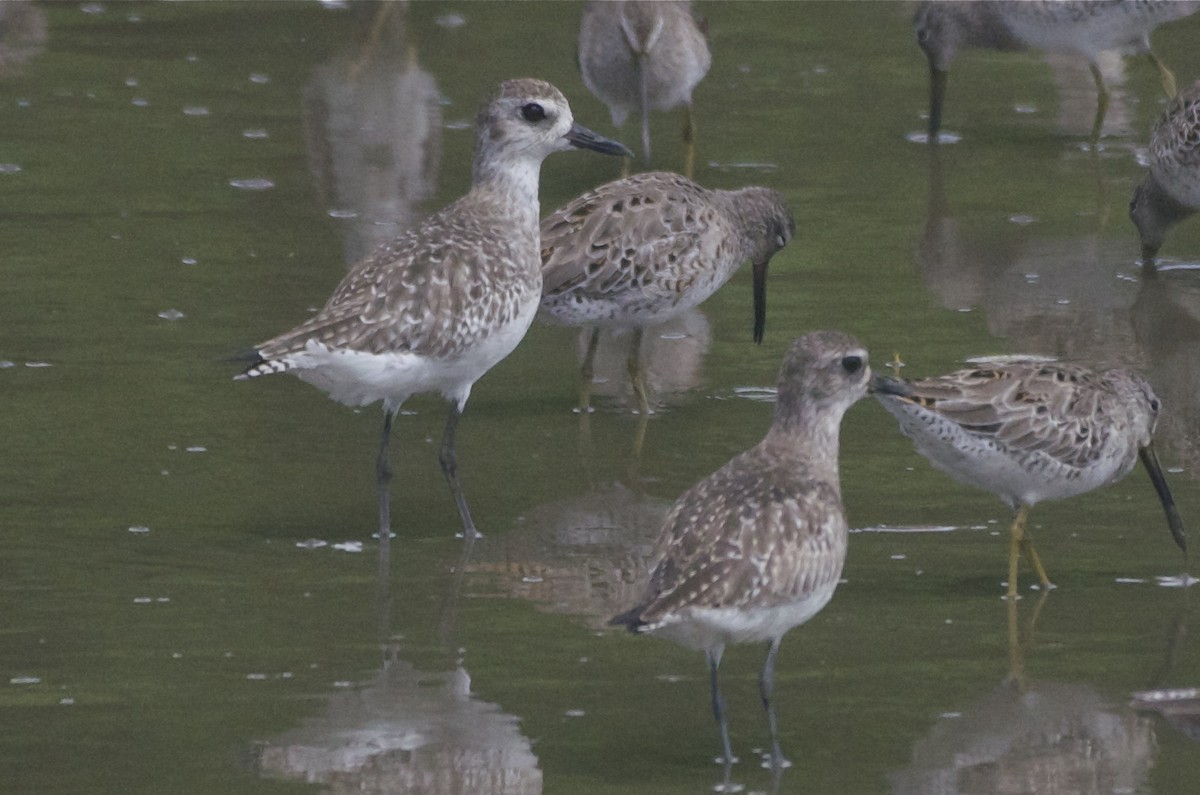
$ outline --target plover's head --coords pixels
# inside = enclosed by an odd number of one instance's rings
[[[818,331],[806,334],[796,339],[785,356],[779,373],[776,421],[802,417],[810,419],[823,416],[836,425],[845,411],[866,394],[871,377],[867,350],[856,338],[838,331]]]
[[[574,148],[588,149],[607,154],[633,156],[623,144],[605,138],[575,123],[567,100],[557,88],[542,80],[525,78],[505,81],[491,99],[482,106],[477,117],[477,154],[505,159],[525,157],[539,161],[554,152]]]

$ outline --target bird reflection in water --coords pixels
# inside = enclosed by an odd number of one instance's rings
[[[442,126],[440,95],[432,75],[420,68],[415,47],[408,43],[406,6],[399,2],[351,4],[347,12],[356,15],[359,39],[334,60],[315,69],[304,91],[303,107],[305,138],[309,164],[324,210],[344,222],[344,262],[350,266],[375,248],[416,223],[423,215],[418,206],[434,194],[440,162]]]
[[[1145,788],[1155,752],[1155,740],[1151,721],[1115,704],[1087,683],[1037,682],[1026,676],[1024,658],[1032,646],[1033,628],[1046,598],[1044,594],[1032,612],[1022,639],[1018,627],[1017,602],[1008,601],[1009,674],[996,689],[965,709],[947,712],[913,748],[911,766],[891,777],[893,795],[957,795],[961,793],[1037,793],[1043,795],[1105,795],[1116,792],[1141,792]]]

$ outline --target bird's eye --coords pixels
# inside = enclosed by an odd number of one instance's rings
[[[531,102],[521,106],[520,111],[521,115],[527,122],[534,123],[542,121],[546,118],[545,110],[541,104],[535,102]]]
[[[777,235],[775,240],[777,247],[781,249],[786,246],[787,242],[783,235]]]
[[[916,36],[918,43],[924,43],[928,40],[929,36],[929,31],[925,28],[921,28],[916,31]]]
[[[1151,399],[1150,404],[1151,410],[1156,414],[1159,412],[1161,404],[1157,399]]]
[[[847,372],[852,374],[858,371],[862,368],[863,364],[862,358],[858,356],[847,356],[842,359],[841,364],[842,366]]]

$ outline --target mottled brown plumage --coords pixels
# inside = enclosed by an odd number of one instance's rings
[[[772,709],[769,705],[774,657],[783,634],[814,616],[832,598],[845,559],[848,533],[838,478],[838,434],[843,413],[866,393],[870,375],[866,351],[858,341],[844,333],[827,331],[807,334],[793,342],[780,371],[774,421],[765,438],[681,495],[668,515],[660,535],[646,597],[636,608],[612,620],[637,632],[651,632],[707,653],[712,679],[714,713],[720,726],[726,760],[731,753],[715,673],[726,643],[769,642],[768,660],[760,684],[771,730],[774,763],[781,764]]]
[[[466,195],[388,243],[381,245],[350,269],[321,310],[311,319],[255,348],[262,360],[246,370],[238,379],[289,371],[346,405],[361,406],[383,400],[385,419],[377,465],[381,538],[390,535],[387,450],[393,417],[410,394],[440,392],[452,405],[442,444],[441,462],[469,538],[476,532],[456,476],[454,440],[456,426],[474,383],[515,348],[535,316],[541,293],[538,182],[542,160],[551,153],[575,147],[626,155],[629,150],[574,123],[567,101],[555,87],[538,79],[506,80],[479,112],[471,188]]]
[[[539,317],[562,325],[595,327],[584,363],[585,388],[590,378],[590,367],[599,328],[635,328],[630,367],[644,409],[644,390],[638,381],[640,332],[645,328],[668,321],[706,300],[749,259],[754,269],[754,340],[761,341],[765,324],[765,279],[770,259],[793,238],[796,223],[782,194],[767,188],[749,187],[738,190],[710,190],[681,175],[668,172],[649,172],[611,182],[580,195],[545,218],[541,225],[543,288]]]
[[[1181,548],[1187,549],[1183,528],[1151,443],[1161,403],[1144,378],[1124,368],[1098,371],[1074,364],[1038,361],[990,364],[911,382],[882,376],[875,378],[874,391],[883,406],[899,420],[901,429],[932,464],[958,481],[995,493],[1018,513],[1011,530],[1008,594],[1015,597],[1017,553],[1025,552],[1045,588],[1051,586],[1023,526],[1029,510],[1041,500],[1069,498],[1122,479],[1141,458],[1162,501],[1172,535]]]
[[[1163,243],[1166,233],[1171,227],[1200,210],[1200,80],[1168,104],[1152,130],[1149,151],[1150,161],[1148,173],[1135,189],[1129,211],[1141,239],[1143,264],[1148,270],[1155,267],[1157,254]]]

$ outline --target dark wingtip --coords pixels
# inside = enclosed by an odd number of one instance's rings
[[[239,351],[223,359],[226,363],[252,366],[260,363],[264,361],[263,357],[257,349],[250,348]]]
[[[645,626],[646,622],[642,621],[641,614],[643,610],[643,606],[638,606],[626,612],[613,617],[607,623],[608,626],[625,626],[631,633],[638,633],[641,627]]]

